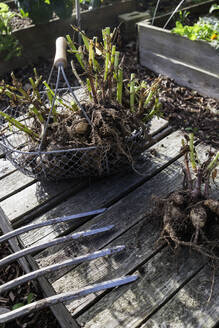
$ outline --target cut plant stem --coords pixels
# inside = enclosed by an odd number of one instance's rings
[[[66,35],[66,38],[69,46],[71,50],[69,51],[73,53],[74,53],[74,54],[80,65],[83,69],[85,68],[83,62],[81,54],[76,47],[74,43],[71,39],[69,35]]]
[[[191,133],[189,135],[189,143],[190,155],[190,159],[192,167],[192,168],[195,172],[197,171],[196,160],[195,162],[196,158],[194,144],[194,135],[195,134]]]
[[[116,46],[114,45],[112,46],[111,57],[111,65],[113,65],[115,60]]]
[[[0,115],[6,119],[9,123],[13,125],[21,131],[22,131],[27,134],[32,138],[34,139],[39,138],[39,135],[35,133],[35,132],[28,128],[17,120],[12,117],[9,115],[1,111],[0,110]]]
[[[122,96],[123,80],[123,71],[122,69],[118,69],[117,85],[117,99],[118,103],[122,105]]]
[[[115,57],[114,65],[115,77],[117,78],[118,69],[119,63],[119,58],[120,52],[119,51],[115,51],[115,55],[114,59]]]
[[[108,52],[107,51],[105,58],[105,66],[104,77],[104,81],[108,80],[107,79],[108,74],[109,62],[110,53]]]
[[[94,54],[93,45],[93,41],[90,40],[89,45],[89,63],[90,69],[93,65]]]
[[[87,87],[89,94],[90,100],[93,100],[92,89],[91,88],[90,81],[87,77],[86,81]]]
[[[38,119],[41,124],[45,123],[44,122],[44,119],[42,115],[32,103],[29,107],[29,111],[34,113]]]
[[[104,48],[107,52],[109,50],[109,46],[110,32],[110,27],[106,27],[106,28],[102,30],[102,35],[104,44]]]
[[[219,151],[218,151],[215,157],[210,163],[207,167],[207,170],[210,172],[216,167],[219,161]]]
[[[71,65],[72,71],[76,78],[80,86],[81,85],[83,87],[84,87],[84,83],[78,74],[74,64],[74,62],[75,61],[71,60]]]
[[[135,100],[135,74],[133,73],[131,74],[130,85],[130,109],[133,113],[134,112]]]

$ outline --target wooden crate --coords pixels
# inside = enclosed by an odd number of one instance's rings
[[[160,74],[166,75],[173,79],[180,84],[196,90],[201,94],[212,97],[219,100],[219,51],[215,49],[206,42],[202,41],[192,41],[185,37],[174,34],[169,31],[159,27],[148,25],[149,21],[138,22],[139,54],[140,64]],[[165,20],[160,18],[159,23]],[[206,5],[202,8],[206,9]],[[199,10],[203,7],[199,6]]]

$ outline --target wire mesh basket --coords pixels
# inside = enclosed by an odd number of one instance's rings
[[[44,151],[39,148],[38,150],[33,150],[30,142],[30,138],[16,127],[8,125],[5,121],[1,121],[1,131],[5,130],[0,142],[0,146],[6,157],[15,167],[25,174],[40,179],[53,180],[57,180],[69,178],[74,178],[90,176],[104,176],[113,174],[125,169],[130,168],[130,163],[125,155],[123,156],[117,156],[116,147],[98,146],[63,149],[57,149],[49,151]],[[127,144],[130,154],[135,156],[141,153],[140,143],[145,143],[141,133],[136,133],[127,138]],[[19,112],[20,121],[28,126],[30,123],[30,119],[27,112],[25,113],[23,108],[23,113]],[[18,116],[18,112],[14,112],[14,116]]]
[[[136,158],[142,151],[142,147],[145,143],[144,133],[143,129],[135,130],[129,135],[127,135],[125,142],[125,147],[129,156],[125,153],[118,156],[118,148],[116,143],[108,145],[103,143],[85,147],[83,146],[72,147],[72,145],[63,147],[59,142],[52,146],[44,147],[45,136],[51,128],[51,120],[54,121],[53,110],[58,98],[71,103],[72,99],[76,102],[88,124],[92,124],[80,102],[75,90],[70,86],[65,74],[63,61],[59,57],[57,66],[58,70],[57,80],[52,105],[45,91],[41,93],[41,99],[45,102],[45,106],[48,110],[47,120],[44,129],[41,133],[41,139],[38,145],[33,146],[30,136],[23,130],[36,126],[35,118],[30,116],[29,104],[15,107],[7,107],[4,111],[5,115],[15,118],[19,123],[12,124],[5,119],[1,118],[1,135],[0,146],[9,161],[18,169],[25,174],[39,179],[54,180],[92,176],[104,176],[113,174],[130,167],[132,163],[129,158]],[[58,88],[61,72],[67,85],[67,88]],[[56,129],[61,128],[57,125],[50,133],[52,137]],[[55,111],[63,111],[62,106],[59,104]],[[62,51],[60,57],[64,56]],[[19,124],[24,128],[19,128]]]

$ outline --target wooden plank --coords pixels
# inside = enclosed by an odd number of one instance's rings
[[[80,265],[58,279],[56,280],[56,275],[50,277],[50,281],[53,281],[53,286],[57,292],[62,292],[71,285],[83,286],[85,284],[89,284],[103,279],[110,279],[115,276],[129,274],[140,265],[145,262],[147,258],[151,257],[155,251],[154,246],[159,234],[159,222],[154,222],[150,220],[151,194],[163,197],[165,193],[162,188],[161,185],[171,188],[174,190],[181,187],[182,177],[182,172],[178,171],[178,177],[172,177],[172,175],[165,174],[164,180],[159,177],[164,171],[150,180],[145,184],[145,188],[149,191],[148,196],[144,196],[145,207],[144,212],[146,216],[141,220],[132,228],[124,232],[119,238],[113,239],[113,243],[107,244],[107,247],[117,245],[124,244],[127,246],[127,250],[124,254],[116,256],[116,260],[110,260],[103,259],[95,261],[88,265],[84,264]],[[90,295],[85,299],[70,303],[67,308],[75,315],[93,302],[99,295]],[[133,217],[133,221],[134,223],[141,210],[142,206],[140,205],[138,210],[138,205],[137,201],[135,206],[129,210],[129,217]],[[123,211],[120,207],[124,199],[111,208],[115,216],[117,219],[116,213],[120,213],[120,220],[126,220],[125,216],[121,215]],[[136,199],[142,197],[142,192],[140,188],[140,192],[137,190],[132,193],[138,194],[132,197]],[[215,188],[211,196],[217,198],[218,192]],[[206,148],[201,145],[200,149],[205,153]],[[154,183],[157,187],[159,184],[159,179],[160,179],[160,187],[154,189]],[[114,222],[119,231],[119,225],[121,224]],[[167,188],[166,193],[167,194],[171,191]],[[131,195],[127,197],[130,199]]]
[[[76,180],[73,182],[45,183],[37,182],[31,185],[1,202],[1,206],[9,218],[13,226],[17,221],[21,224],[22,219],[22,223],[29,220],[33,217],[38,215],[42,213],[56,205],[88,184],[86,181],[79,182],[79,180]]]
[[[0,180],[2,180],[2,179],[10,174],[16,170],[14,166],[8,161],[4,158],[0,158]]]
[[[65,215],[69,215],[99,208],[111,206],[114,203],[146,181],[166,164],[168,160],[177,155],[181,145],[181,132],[175,132],[168,136],[150,149],[152,153],[146,153],[147,158],[142,169],[142,175],[136,174],[135,172],[131,172],[128,174],[124,174],[116,175],[106,179],[102,179],[97,181],[93,181],[91,185],[76,194],[58,206],[54,208],[49,212],[33,221],[35,223],[43,221],[53,217],[59,217]],[[71,230],[71,231],[79,225],[84,223],[84,218],[75,223],[61,224],[53,226],[49,226],[43,229],[30,232],[21,236],[22,239],[26,246],[48,241]],[[156,149],[156,156],[153,155],[153,149]]]
[[[12,172],[4,177],[1,182],[0,197],[0,202],[18,192],[23,189],[28,187],[36,182],[33,178],[26,176],[20,172],[15,170],[15,168],[14,167],[14,172]]]
[[[111,279],[111,276],[122,275],[130,273],[148,257],[152,256],[154,249],[154,243],[159,233],[159,230],[156,223],[150,221],[150,216],[143,219],[143,222],[123,233],[121,237],[114,239],[110,246],[123,244],[127,245],[127,250],[124,255],[116,255],[117,262],[114,266],[115,261],[107,260],[103,259],[95,261],[88,265],[84,264],[79,266],[66,274],[67,271],[61,272],[62,276],[57,280],[55,282],[56,274],[50,277],[50,281],[53,281],[53,286],[57,292],[62,292],[71,285],[83,286],[85,283],[89,284],[102,279]],[[148,194],[144,194],[144,203],[143,215],[150,213],[151,203],[151,195],[155,194],[162,197],[165,193],[159,185],[168,186],[173,188],[173,190],[181,186],[182,178],[182,173],[178,171],[174,173],[177,177],[172,178],[172,174],[164,174],[164,180],[159,178],[164,173],[162,172],[146,183],[144,189],[148,189]],[[134,223],[137,219],[138,215],[142,215],[141,211],[143,207],[140,202],[139,209],[137,199],[142,197],[142,187],[135,191],[126,197],[130,203],[130,208],[128,211],[128,217],[132,217]],[[127,213],[125,213],[123,218],[123,203],[127,201],[123,198],[120,202],[114,205],[109,211],[112,211],[111,218],[116,218],[113,222],[121,234],[122,224],[118,223],[118,213],[121,222],[123,219],[126,225],[127,223],[126,217]],[[97,295],[90,295],[85,299],[74,302],[68,305],[68,309],[75,315],[85,307],[95,300]],[[131,207],[132,194],[135,202],[135,206]],[[103,218],[103,224],[106,224],[105,218],[109,212],[106,212]],[[45,261],[43,265],[46,265],[46,260],[39,255],[40,261]],[[203,153],[205,153],[205,148],[202,146]],[[85,243],[86,247],[89,247],[89,243]],[[167,194],[171,190],[166,190]],[[77,250],[80,251],[79,245]],[[217,198],[217,190],[215,195]],[[82,229],[86,229],[83,225]],[[95,248],[93,244],[91,248]],[[143,235],[141,235],[142,231],[143,229]]]
[[[142,219],[151,207],[152,204],[151,195],[156,194],[163,196],[173,190],[175,186],[182,182],[182,177],[179,173],[180,169],[180,162],[175,162],[170,166],[169,166],[151,179],[121,199],[112,206],[104,213],[95,217],[76,230],[85,230],[91,227],[98,227],[105,226],[109,224],[114,224],[115,228],[111,232],[103,234],[101,236],[89,238],[88,241],[84,240],[77,243],[72,243],[63,248],[57,247],[48,249],[42,252],[35,257],[40,267],[51,264],[67,257],[72,256],[79,252],[83,254],[103,247],[116,238]],[[68,270],[62,270],[64,271],[54,273],[52,280],[54,281],[64,274]],[[170,179],[173,183],[167,183]]]
[[[170,58],[188,65],[189,66],[200,68],[205,71],[211,73],[215,75],[219,75],[219,65],[217,65],[219,58],[218,51],[206,42],[199,40],[198,42],[197,40],[193,41],[187,38],[170,32],[171,31],[154,26],[149,25],[145,21],[138,23],[138,31],[139,39],[140,55],[142,50],[161,55],[167,58]],[[140,61],[144,64],[148,61],[146,56],[145,61]],[[199,54],[197,57],[197,53]]]
[[[212,328],[219,324],[219,292],[218,294],[219,286],[219,276],[217,272],[214,278],[214,282],[212,287],[212,267],[207,265],[188,283],[168,302],[145,323],[140,328],[155,328],[168,326],[168,328],[173,328],[177,327],[184,328],[190,328],[205,327]],[[212,296],[210,294],[212,288]]]
[[[93,328],[108,327],[119,328],[123,327],[130,328],[136,328],[141,326],[142,321],[146,319],[151,313],[170,297],[174,295],[176,290],[180,288],[195,275],[198,273],[203,265],[203,260],[199,257],[188,250],[184,250],[177,256],[169,249],[165,249],[158,253],[142,266],[140,271],[142,272],[140,279],[128,286],[115,289],[104,297],[87,311],[78,318],[78,323],[85,328]]]
[[[141,65],[145,66],[159,74],[167,75],[169,77],[173,79],[179,84],[190,88],[196,90],[201,94],[208,97],[212,97],[219,100],[219,93],[218,89],[219,79],[219,75],[207,72],[200,68],[195,67],[162,55],[162,54],[152,52],[145,49],[141,47],[140,54],[140,61]]]
[[[109,279],[111,279],[131,273],[143,263],[150,259],[160,249],[156,250],[155,243],[159,236],[159,228],[157,224],[151,220],[150,216],[146,216],[130,229],[111,242],[107,247],[111,247],[117,245],[125,245],[126,247],[123,252],[114,256],[110,256],[109,258],[103,258],[93,261],[89,264],[83,263],[61,277],[52,284],[57,293],[70,289],[74,286],[83,287],[90,284]],[[102,292],[98,293],[95,293],[74,302],[68,303],[67,307],[73,316],[78,316],[81,312],[85,312],[85,309],[98,299],[100,295],[105,294]],[[49,279],[53,280],[52,275]]]
[[[164,119],[160,117],[155,117],[151,120],[150,125],[150,127],[149,132],[152,136],[168,127],[168,122]]]

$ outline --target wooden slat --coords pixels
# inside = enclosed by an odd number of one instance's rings
[[[135,226],[124,233],[118,238],[115,239],[109,246],[123,244],[127,245],[127,251],[122,255],[116,256],[117,261],[106,260],[104,259],[95,261],[88,266],[84,264],[79,266],[55,281],[57,275],[51,276],[50,280],[54,281],[53,286],[58,293],[66,289],[67,290],[71,284],[81,286],[103,279],[108,279],[112,276],[128,274],[138,267],[143,262],[155,252],[154,246],[159,234],[159,223],[153,222],[150,217],[151,199],[151,195],[156,195],[161,197],[165,196],[165,189],[163,190],[161,186],[166,187],[166,195],[170,192],[169,188],[173,188],[174,191],[181,186],[182,178],[182,172],[178,171],[173,173],[168,167],[169,173],[167,169],[147,182],[143,188],[148,190],[148,195],[144,190],[144,200],[145,204],[143,210],[143,214],[148,215]],[[81,301],[78,301],[68,305],[68,309],[75,315],[94,300],[96,296],[92,295]],[[123,198],[120,202],[110,209],[115,215],[111,214],[111,217],[117,217],[116,213],[120,213],[120,220],[123,220],[128,225],[125,214],[123,218],[123,202],[127,201]],[[134,207],[130,206],[129,212],[128,216],[133,219],[133,222],[137,221],[137,217],[142,215],[141,210],[143,206],[139,205],[139,209],[137,200]],[[142,188],[140,188],[127,197],[128,201],[131,198],[137,199],[142,197]],[[212,197],[217,198],[218,193],[216,187],[212,193]],[[115,225],[121,233],[122,226],[120,222]],[[200,145],[199,149],[205,153],[206,148]],[[163,173],[165,177],[161,177]],[[160,187],[158,188],[159,183],[160,183]]]
[[[218,294],[219,286],[219,275],[217,274],[213,278],[213,268],[207,265],[187,284],[168,302],[145,323],[140,328],[155,328],[167,325],[170,328],[180,327],[184,328],[191,327],[205,327],[212,328],[219,324],[219,292]],[[212,286],[212,278],[214,280]]]
[[[175,80],[179,84],[190,88],[196,90],[201,94],[207,97],[212,97],[219,100],[219,94],[218,87],[219,79],[218,75],[205,71],[201,68],[198,68],[173,59],[169,57],[166,57],[161,54],[149,51],[141,48],[140,53],[140,59],[141,65],[145,66],[159,74],[167,75],[169,77]]]
[[[145,66],[160,74],[166,75],[173,79],[180,84],[196,90],[205,96],[213,97],[219,100],[219,93],[218,89],[219,77],[219,60],[218,51],[211,46],[207,42],[201,41],[192,41],[185,37],[174,34],[167,30],[162,29],[158,27],[150,25],[146,21],[138,23],[139,47],[139,57],[141,65]]]
[[[25,188],[29,186],[30,185],[35,184],[33,183],[37,181],[32,178],[27,176],[26,176],[22,173],[12,168],[12,170],[15,172],[12,172],[4,177],[1,182],[0,197],[0,201],[2,201],[7,198]]]
[[[200,68],[205,71],[219,76],[219,66],[214,64],[218,62],[218,53],[216,49],[211,46],[206,42],[202,41],[192,41],[185,37],[180,36],[169,31],[158,27],[149,25],[143,21],[143,22],[138,23],[140,54],[141,56],[141,50],[142,48],[149,52],[156,54],[160,54],[165,57],[170,58],[189,65],[190,66]],[[144,63],[146,63],[147,59],[146,57]],[[199,54],[197,57],[197,53]]]
[[[141,278],[136,282],[127,287],[117,289],[108,294],[77,319],[78,323],[85,328],[92,328],[109,327],[119,328],[123,327],[130,328],[135,328],[140,327],[141,323],[157,308],[168,298],[175,294],[176,290],[181,287],[199,271],[203,265],[202,259],[188,250],[184,250],[176,257],[169,249],[165,249],[157,254],[150,260],[141,266]]]
[[[1,207],[0,208],[0,228],[3,234],[7,233],[13,230],[12,229],[12,228],[7,217]],[[8,241],[11,248],[13,252],[21,251],[19,250],[21,249],[17,238],[15,237],[13,238],[12,238]],[[19,263],[26,274],[30,272],[30,267],[28,263],[25,258],[21,258],[20,260],[19,258]]]
[[[79,243],[73,243],[67,247],[46,249],[48,250],[42,252],[35,257],[40,266],[48,265],[68,256],[73,256],[78,252],[90,252],[99,249],[103,247],[126,231],[128,229],[141,220],[152,206],[151,195],[156,194],[163,196],[171,191],[182,182],[182,175],[179,174],[180,166],[179,162],[176,162],[162,171],[151,179],[117,202],[112,206],[103,214],[96,216],[77,230],[87,229],[89,227],[99,227],[114,223],[115,229],[110,232],[96,238],[89,238],[88,241],[84,240]],[[64,271],[55,273],[52,277],[52,281],[54,281],[64,274],[68,270],[62,270]]]
[[[155,150],[145,169],[148,169],[146,176],[140,178],[140,184],[135,182],[135,174],[115,176],[110,179],[102,179],[72,198],[68,210],[82,207],[85,203],[88,208],[95,205],[95,201],[99,202],[105,196],[105,192],[110,196],[107,200],[112,205],[105,214],[94,218],[82,226],[78,230],[88,227],[99,227],[108,222],[116,224],[116,229],[112,233],[80,243],[75,243],[61,250],[57,249],[49,250],[39,254],[36,258],[40,266],[62,260],[67,257],[85,253],[101,248],[110,243],[117,245],[117,242],[123,241],[127,242],[127,252],[120,256],[99,262],[94,262],[87,268],[83,265],[78,267],[64,276],[64,272],[50,277],[58,291],[61,283],[66,288],[83,285],[93,280],[100,280],[106,277],[134,270],[142,265],[145,271],[145,265],[150,265],[160,261],[159,253],[155,255],[153,247],[158,231],[149,220],[145,220],[145,225],[141,225],[151,205],[150,195],[154,192],[163,197],[181,183],[182,176],[179,170],[179,160],[171,165],[172,155],[177,153],[181,143],[181,134],[178,132],[169,136],[153,147]],[[201,269],[202,263],[196,259],[191,264],[186,261],[187,275],[183,276],[183,270],[177,277],[175,286],[170,285],[166,287],[163,277],[160,286],[166,289],[161,298],[157,297],[148,311],[144,312],[141,306],[133,308],[140,314],[137,321],[133,321],[133,317],[126,305],[132,302],[132,297],[126,299],[126,295],[122,296],[119,302],[113,298],[114,291],[96,303],[98,297],[94,294],[78,303],[71,303],[68,307],[74,314],[83,313],[79,318],[79,323],[89,327],[101,327],[109,324],[120,328],[118,321],[114,322],[114,308],[111,302],[115,300],[116,316],[120,310],[125,317],[124,322],[124,327],[139,327],[143,323],[171,297],[189,280]],[[142,285],[136,289],[138,305],[143,296],[143,305],[148,307],[144,300],[146,293],[140,293]],[[123,188],[118,195],[112,195],[113,190],[108,190],[110,182],[117,191],[121,179]],[[166,276],[168,282],[174,280],[176,274],[175,269]],[[65,230],[57,226],[57,231],[53,238],[58,234],[62,234]],[[157,174],[163,165],[169,162],[169,167]],[[169,254],[164,249],[163,258],[169,260]],[[86,307],[91,306],[94,301],[94,306],[88,312],[84,313]],[[113,314],[108,316],[104,312],[107,307]],[[158,274],[162,272],[162,267],[157,263],[159,269]],[[156,290],[158,285],[158,276],[155,280]],[[105,308],[99,307],[103,299]],[[65,215],[65,202],[62,208]],[[54,215],[56,209],[48,214]],[[143,248],[139,249],[139,240]],[[144,233],[139,238],[139,231]],[[119,307],[120,301],[124,307]],[[98,315],[93,319],[93,313]],[[101,319],[96,323],[96,318]],[[97,187],[101,187],[97,193]],[[120,323],[123,324],[123,316]],[[146,288],[151,285],[147,283]],[[128,288],[128,296],[130,292]]]
[[[93,283],[93,281],[105,278],[108,279],[109,274],[113,277],[117,274],[126,274],[130,272],[149,256],[153,254],[154,238],[157,238],[158,232],[151,224],[150,218],[146,218],[145,222],[143,239],[151,244],[144,249],[144,241],[136,237],[136,231],[140,231],[139,227],[127,231],[127,233],[123,233],[121,237],[116,239],[112,244],[113,245],[126,244],[128,250],[123,257],[121,254],[121,262],[118,261],[114,266],[112,261],[103,260],[94,262],[88,267],[85,265],[81,265],[67,274],[58,273],[64,275],[52,284],[58,293],[68,289],[71,284],[82,286],[85,284]],[[109,211],[113,213],[104,215],[102,224],[105,224],[105,218],[109,214],[121,234],[123,227],[120,221],[122,221],[129,227],[126,217],[133,218],[132,221],[135,222],[138,216],[142,216],[141,209],[145,214],[150,209],[151,203],[150,195],[155,194],[161,196],[170,191],[169,189],[163,190],[161,186],[167,187],[167,186],[172,187],[174,191],[181,184],[182,176],[180,172],[176,172],[173,174],[178,174],[178,179],[172,179],[172,175],[162,171],[161,173],[150,180],[145,184],[145,188],[148,192],[148,194],[144,194],[144,207],[135,199],[141,199],[143,194],[142,187],[132,193],[132,195],[127,196],[127,201],[123,198],[119,203],[114,205]],[[89,304],[94,301],[96,296],[92,295],[81,301],[68,305],[69,310],[76,314]],[[39,255],[41,265],[46,265],[48,259],[44,259]],[[123,214],[125,206],[123,202],[129,205],[128,213]],[[51,277],[51,281],[53,281],[57,278],[56,275]],[[79,244],[75,249],[76,252],[80,250]],[[138,245],[141,249],[140,251],[133,245]],[[65,250],[60,257],[65,256]],[[69,247],[67,254],[72,251]],[[205,149],[201,147],[203,151],[203,155],[205,153]],[[164,173],[164,178],[159,177]],[[89,247],[88,242],[85,247]],[[106,244],[109,240],[107,235],[107,239]],[[142,223],[140,228],[143,229]],[[116,237],[113,235],[112,240]],[[115,258],[119,259],[120,255]],[[119,215],[119,223],[117,218]],[[104,247],[102,243],[100,247]],[[136,205],[132,206],[133,202]],[[161,185],[158,189],[159,183]],[[103,237],[101,241],[103,244]],[[149,253],[147,247],[149,247]],[[55,256],[53,260],[55,262]]]
[[[16,170],[14,166],[8,161],[3,158],[0,158],[0,180],[12,173],[12,172]]]
[[[73,286],[78,286],[82,287],[91,283],[125,275],[133,271],[143,263],[150,259],[157,251],[155,243],[159,236],[159,230],[158,225],[154,224],[149,216],[147,216],[119,237],[112,241],[108,246],[119,245],[124,244],[126,247],[123,252],[109,258],[104,258],[93,261],[88,264],[83,263],[72,270],[57,280],[52,284],[57,293],[70,289]],[[80,300],[75,301],[68,304],[67,307],[73,316],[77,315],[81,312],[85,313],[85,309],[98,299],[99,296],[103,294],[103,292],[90,295]],[[53,278],[51,275],[51,281]]]
[[[7,216],[8,216],[12,225],[19,221],[25,222],[27,220],[42,213],[56,205],[88,184],[86,181],[79,182],[79,180],[74,180],[76,181],[72,182],[49,183],[43,184],[39,182],[34,183],[26,188],[6,199],[0,203]]]

